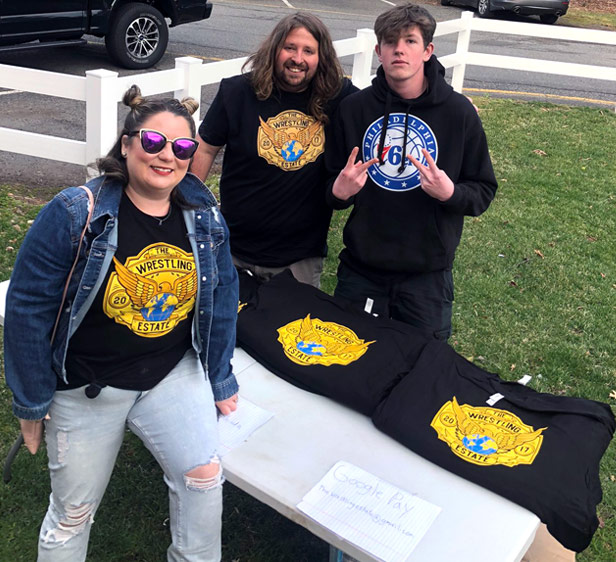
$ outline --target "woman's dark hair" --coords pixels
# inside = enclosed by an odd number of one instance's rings
[[[130,108],[122,129],[117,140],[107,155],[96,162],[99,172],[107,177],[120,181],[125,188],[128,183],[129,178],[126,160],[122,155],[123,151],[123,136],[140,129],[147,120],[154,115],[164,112],[169,112],[177,116],[184,117],[189,125],[192,137],[196,136],[196,128],[195,123],[191,116],[199,106],[198,102],[192,98],[185,98],[181,101],[173,98],[147,99],[141,95],[141,89],[136,85],[132,85],[123,97],[123,103]],[[132,136],[129,142],[134,142]]]
[[[252,54],[243,66],[243,70],[250,68],[252,85],[258,100],[268,99],[272,94],[276,80],[275,67],[277,57],[289,33],[298,28],[304,28],[314,37],[318,44],[318,52],[319,60],[317,69],[310,86],[311,93],[308,105],[309,114],[319,121],[327,125],[328,118],[325,112],[325,105],[338,94],[342,87],[343,71],[335,51],[330,34],[327,28],[319,18],[307,12],[298,12],[282,18],[256,52]]]

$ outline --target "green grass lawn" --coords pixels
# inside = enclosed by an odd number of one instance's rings
[[[614,342],[616,312],[616,114],[606,110],[533,103],[499,99],[477,98],[499,183],[498,195],[489,210],[480,218],[468,218],[455,265],[456,296],[451,343],[460,354],[511,381],[527,373],[533,376],[530,386],[538,390],[616,403],[609,394],[616,389],[616,348]],[[113,478],[93,526],[89,561],[154,561],[164,559],[168,538],[166,490],[158,466],[135,438],[127,436]],[[327,561],[327,545],[230,485],[225,489],[224,560],[230,562]],[[37,530],[45,510],[49,488],[43,453],[33,458],[22,450],[14,465],[12,483],[0,486],[0,561],[34,561]],[[28,190],[14,186],[0,186],[0,279],[8,278],[17,247],[39,203],[26,197]],[[611,445],[600,468],[605,501],[598,508],[602,524],[589,548],[577,558],[582,561],[610,561],[616,559],[616,448]],[[10,411],[10,395],[4,384],[0,383],[0,455],[3,459],[18,430]],[[330,254],[323,279],[324,289],[331,293],[335,284],[335,268],[346,214],[336,213],[330,231]]]
[[[610,13],[606,10],[605,12],[599,12],[574,5],[571,5],[566,15],[558,19],[558,24],[576,27],[583,27],[595,29],[616,30],[616,13]]]

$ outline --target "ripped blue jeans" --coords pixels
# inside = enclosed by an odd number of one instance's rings
[[[108,484],[124,434],[126,426],[141,439],[162,467],[169,492],[170,526],[172,542],[167,551],[167,561],[219,561],[221,554],[222,472],[216,450],[218,444],[217,421],[212,392],[195,352],[191,349],[167,376],[150,391],[134,391],[105,387],[95,399],[86,398],[83,388],[56,392],[49,412],[51,419],[46,422],[46,439],[51,480],[50,504],[40,532],[38,562],[81,561],[86,559],[89,534],[94,515]]]

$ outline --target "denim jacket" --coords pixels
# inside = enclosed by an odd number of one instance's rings
[[[27,233],[16,260],[7,296],[4,336],[5,376],[13,395],[13,413],[21,419],[41,419],[47,413],[55,391],[58,376],[66,381],[65,360],[69,340],[81,323],[104,279],[117,247],[118,212],[123,188],[119,182],[100,176],[87,184],[94,194],[95,202],[92,218],[82,245],[78,262],[70,283],[53,344],[49,344],[53,327],[57,317],[66,280],[76,255],[79,239],[87,218],[88,198],[83,188],[73,187],[64,190],[43,208]],[[199,280],[192,330],[192,346],[199,355],[212,387],[215,401],[225,400],[237,392],[238,388],[230,363],[235,343],[235,329],[238,301],[237,275],[231,261],[228,229],[218,209],[215,198],[197,177],[189,173],[176,188],[188,203],[195,206],[195,210],[184,210],[183,214]]]

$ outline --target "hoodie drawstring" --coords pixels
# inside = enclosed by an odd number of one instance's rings
[[[384,147],[391,108],[392,100],[391,92],[387,91],[385,105],[385,113],[383,118],[382,129],[378,146],[379,166],[382,166],[384,163],[383,155],[384,151]]]
[[[387,91],[385,105],[385,109],[380,138],[378,146],[379,167],[384,164],[384,147],[392,104],[392,96],[390,91]],[[407,165],[406,151],[407,147],[407,139],[409,124],[409,113],[412,104],[408,104],[405,113],[405,118],[404,135],[402,151],[402,158],[400,166],[398,169],[399,174],[405,170]]]
[[[412,104],[409,104],[406,109],[405,114],[405,119],[404,136],[401,163],[400,167],[398,169],[399,174],[405,170],[407,163],[406,151],[407,147],[408,121],[409,123],[409,112]]]

